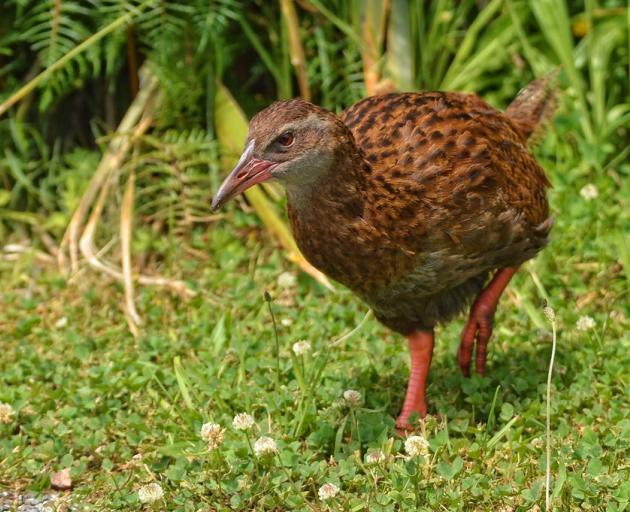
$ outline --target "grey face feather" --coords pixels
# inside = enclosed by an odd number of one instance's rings
[[[324,141],[329,139],[334,127],[331,122],[313,113],[304,118],[286,123],[272,133],[266,142],[265,149],[260,153],[259,158],[273,160],[284,159],[272,172],[273,177],[283,184],[288,189],[297,189],[302,187],[305,191],[327,175],[331,168],[334,158],[334,148]],[[276,153],[274,146],[274,142],[278,136],[289,131],[293,133],[295,138],[294,143],[282,153]]]

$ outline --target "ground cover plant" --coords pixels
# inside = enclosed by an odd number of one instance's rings
[[[628,285],[630,281],[629,212],[629,13],[624,2],[498,1],[368,2],[323,0],[268,2],[92,2],[6,2],[0,9],[0,182],[0,346],[0,491],[48,493],[54,473],[68,468],[73,488],[61,493],[56,506],[90,510],[536,510],[545,508],[545,412],[552,325],[542,310],[545,303],[554,311],[558,343],[551,392],[551,505],[554,510],[628,510],[630,506],[630,353]],[[522,85],[558,68],[559,108],[535,150],[553,185],[549,198],[556,221],[550,246],[516,276],[499,308],[486,377],[462,378],[455,359],[463,318],[440,329],[429,386],[432,415],[419,424],[420,439],[405,443],[393,429],[406,384],[407,356],[402,339],[383,329],[351,294],[337,285],[333,290],[296,255],[286,232],[278,190],[267,188],[213,216],[208,209],[213,191],[240,151],[247,116],[274,99],[301,94],[335,111],[379,90],[437,88],[476,91],[497,107],[504,107]]]

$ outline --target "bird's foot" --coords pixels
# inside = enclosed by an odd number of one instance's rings
[[[472,307],[468,321],[462,333],[460,345],[458,352],[458,359],[461,370],[466,377],[470,376],[470,368],[473,349],[476,344],[476,372],[481,376],[485,375],[488,342],[491,337],[495,311],[501,296],[513,275],[517,272],[518,267],[507,267],[498,270],[490,282],[477,298]]]
[[[413,421],[401,419],[401,416],[397,419],[395,433],[400,437],[407,437],[412,433],[417,431],[424,432],[426,428],[433,428],[433,426],[444,423],[445,416],[436,412],[430,414],[420,415]]]
[[[495,308],[488,306],[479,300],[472,308],[467,324],[462,332],[460,345],[458,352],[458,361],[462,372],[466,377],[470,377],[470,369],[473,349],[476,345],[476,372],[482,376],[485,374],[488,342],[491,336],[494,318]]]
[[[400,423],[398,419],[396,423],[395,434],[397,436],[403,438],[407,437],[411,433],[415,430],[414,426],[408,423]]]
[[[417,429],[418,425],[418,421],[413,422],[409,421],[412,416],[422,419],[426,417],[427,413],[427,406],[424,402],[417,410],[407,411],[403,411],[399,416],[396,421],[396,431],[398,435],[405,436],[411,432]]]

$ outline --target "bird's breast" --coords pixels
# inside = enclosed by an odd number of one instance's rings
[[[415,252],[406,250],[389,238],[385,232],[376,228],[363,218],[326,218],[300,215],[289,207],[289,216],[293,233],[299,249],[310,263],[328,276],[346,286],[365,298],[391,286],[414,267]]]

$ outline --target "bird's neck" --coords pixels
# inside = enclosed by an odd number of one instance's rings
[[[327,221],[336,222],[350,221],[362,215],[364,206],[367,175],[365,162],[353,143],[346,144],[335,154],[328,172],[319,180],[309,184],[296,186],[288,185],[286,188],[289,210],[304,222],[323,222]]]
[[[358,260],[363,260],[369,249],[364,243],[359,227],[365,225],[364,218],[366,207],[366,180],[367,172],[363,159],[355,148],[352,152],[346,151],[336,156],[326,177],[309,187],[287,187],[287,198],[288,212],[292,230],[295,240],[302,253],[311,264],[335,280],[350,286],[360,278],[352,255],[358,255]],[[348,258],[337,258],[338,254],[348,255]]]

